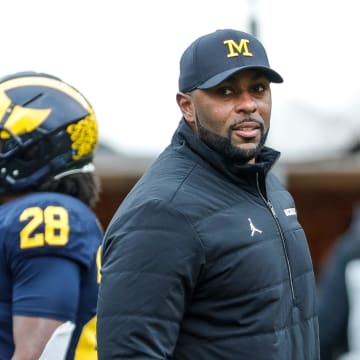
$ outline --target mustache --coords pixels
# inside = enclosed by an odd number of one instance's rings
[[[231,130],[236,130],[240,126],[247,123],[254,123],[258,125],[261,130],[264,130],[264,126],[263,122],[259,121],[258,119],[252,118],[247,118],[245,119],[237,120],[228,128]]]

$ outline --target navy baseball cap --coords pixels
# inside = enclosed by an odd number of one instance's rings
[[[188,92],[197,89],[208,89],[217,85],[238,71],[249,69],[257,69],[263,72],[271,82],[278,83],[283,82],[283,78],[275,71],[271,69],[265,49],[259,40],[253,36],[245,32],[229,29],[222,29],[209,34],[204,35],[194,41],[184,52],[181,58],[180,63],[179,91],[183,92]]]

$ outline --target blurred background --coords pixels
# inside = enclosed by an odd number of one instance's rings
[[[88,97],[94,107],[99,121],[101,142],[96,159],[97,167],[103,181],[103,195],[97,211],[104,227],[123,198],[157,155],[168,143],[180,119],[180,113],[175,100],[177,88],[179,60],[184,49],[197,37],[220,28],[235,28],[253,33],[260,38],[267,50],[271,66],[283,76],[285,83],[273,85],[273,117],[268,144],[283,152],[276,170],[296,200],[300,220],[307,233],[316,271],[320,269],[335,240],[350,223],[353,209],[360,197],[360,159],[358,155],[360,134],[359,119],[359,80],[360,48],[358,42],[359,27],[357,1],[305,0],[300,1],[284,0],[184,0],[180,1],[146,0],[117,1],[113,0],[12,0],[2,3],[0,75],[27,70],[41,71],[56,75],[75,86]]]
[[[99,121],[100,141],[95,161],[102,183],[101,199],[95,210],[102,224],[105,228],[119,205],[145,170],[168,143],[181,117],[175,98],[177,87],[180,57],[185,48],[197,37],[220,28],[235,28],[255,34],[264,44],[272,67],[284,77],[284,84],[272,84],[273,102],[273,114],[268,144],[283,153],[275,170],[296,201],[298,217],[307,235],[316,276],[319,284],[333,252],[340,255],[340,269],[336,276],[344,286],[345,261],[336,245],[340,237],[354,220],[355,209],[360,202],[360,149],[359,102],[360,84],[359,78],[360,48],[358,38],[360,26],[357,0],[222,0],[186,0],[176,1],[154,0],[13,0],[1,2],[1,38],[0,75],[29,70],[51,73],[77,87],[91,101]],[[345,314],[340,320],[344,326],[333,326],[331,321],[340,318],[347,301],[335,281],[330,281],[326,296],[319,297],[320,309],[331,309],[320,317],[321,335],[334,330],[337,336],[329,342],[331,346],[341,346],[341,352],[349,350],[346,338],[348,323],[360,325],[360,304],[350,309],[353,315],[356,308],[359,314],[358,320]],[[345,303],[334,308],[328,307],[329,299],[345,299]],[[354,245],[358,249],[359,237],[356,232]],[[360,338],[357,336],[357,350],[360,350]],[[360,359],[359,354],[350,359]],[[359,222],[354,228],[360,229]]]

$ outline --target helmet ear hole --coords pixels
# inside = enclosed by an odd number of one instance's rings
[[[17,157],[19,160],[24,161],[33,161],[37,159],[41,158],[42,153],[41,155],[40,145],[38,144],[34,144],[22,151],[20,151]]]

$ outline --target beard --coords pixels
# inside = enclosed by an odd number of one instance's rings
[[[224,157],[228,159],[237,163],[246,164],[251,160],[257,157],[261,150],[264,146],[268,135],[269,129],[265,132],[263,124],[256,122],[260,125],[261,136],[260,141],[254,149],[250,149],[244,150],[239,147],[232,144],[231,137],[232,130],[233,129],[229,128],[227,137],[221,136],[209,130],[202,126],[197,115],[196,118],[196,123],[198,131],[198,135],[201,140],[209,147]]]

